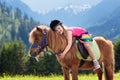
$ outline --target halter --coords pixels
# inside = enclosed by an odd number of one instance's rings
[[[46,31],[44,29],[43,34],[43,38],[41,42],[40,41],[39,45],[32,44],[32,47],[37,48],[39,48],[39,50],[44,52],[44,53],[48,51],[48,47],[47,49],[48,43],[47,40]],[[46,51],[43,50],[42,47],[43,44],[46,44],[47,46],[46,47]]]

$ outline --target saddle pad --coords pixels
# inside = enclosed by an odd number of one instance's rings
[[[94,42],[90,44],[90,48],[91,47],[93,51],[95,56],[96,56],[96,59],[99,59],[100,57],[100,51],[98,46],[95,40],[92,41]],[[80,52],[79,51],[78,49],[77,55],[78,59],[82,60],[80,59],[87,61],[92,61],[92,59],[89,55],[87,58],[88,59],[85,59],[82,57]]]

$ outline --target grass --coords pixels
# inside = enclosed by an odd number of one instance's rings
[[[62,75],[60,76],[55,75],[47,76],[35,76],[31,75],[27,76],[18,75],[13,77],[9,76],[5,75],[7,76],[1,77],[0,76],[0,80],[64,80],[63,76]],[[95,73],[95,75],[91,74],[87,75],[79,75],[79,80],[97,80],[97,77]],[[113,80],[120,80],[120,72],[114,75],[115,77],[115,79]],[[103,80],[104,80],[104,79],[103,78]]]

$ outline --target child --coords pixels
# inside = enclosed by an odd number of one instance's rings
[[[100,66],[95,56],[93,51],[90,46],[90,44],[92,41],[91,35],[87,33],[87,31],[85,29],[81,28],[65,29],[64,27],[60,21],[58,20],[53,20],[52,22],[51,20],[50,27],[53,31],[66,36],[68,41],[68,44],[63,52],[64,53],[61,53],[58,57],[59,59],[63,59],[65,55],[69,50],[71,48],[72,42],[72,37],[75,36],[81,36],[80,40],[84,45],[88,52],[93,61],[93,62],[95,69],[95,70],[100,68]]]

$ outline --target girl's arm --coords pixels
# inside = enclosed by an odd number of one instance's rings
[[[68,43],[65,49],[61,55],[64,55],[70,50],[72,43],[72,32],[71,31],[67,31],[67,37]],[[63,56],[63,57],[64,57],[65,56]]]

